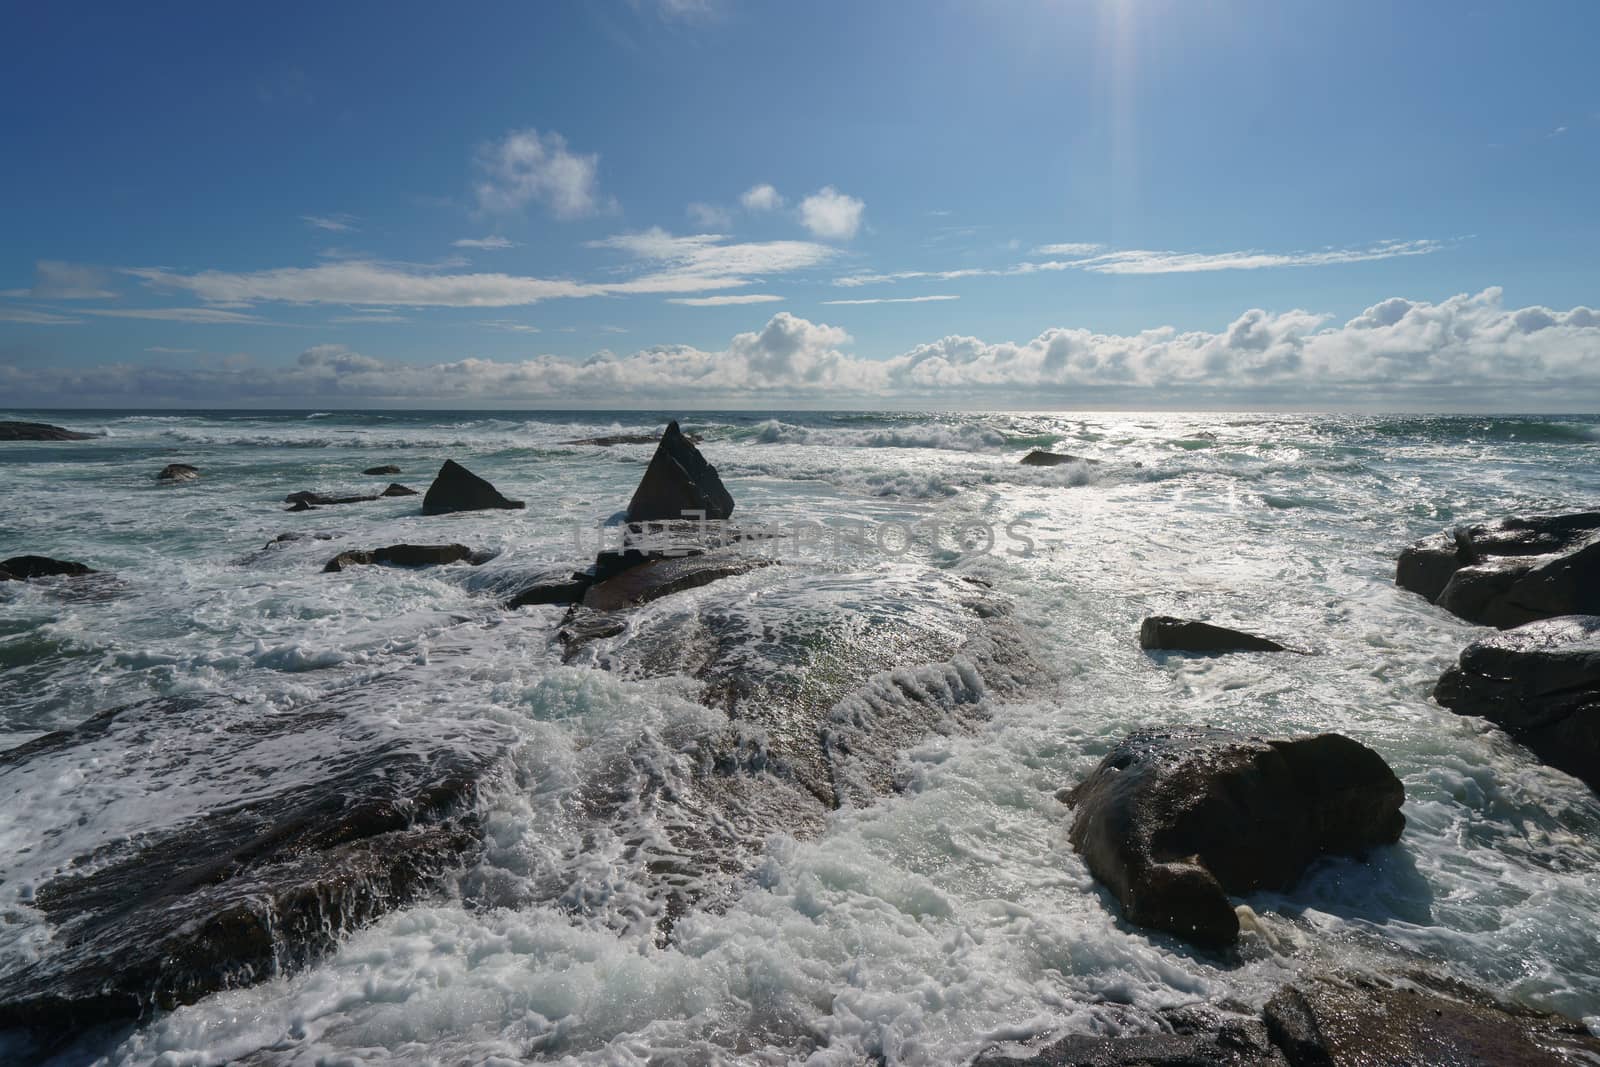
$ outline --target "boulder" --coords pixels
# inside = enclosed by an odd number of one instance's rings
[[[1118,898],[1128,921],[1164,931],[1206,948],[1225,948],[1238,938],[1239,922],[1229,895],[1290,888],[1314,859],[1325,854],[1358,855],[1371,848],[1397,841],[1404,826],[1402,785],[1378,753],[1337,733],[1271,741],[1203,727],[1136,733],[1119,743],[1082,784],[1059,795],[1077,812],[1069,837],[1093,874]]]
[[[369,476],[377,476],[394,475],[402,473],[401,468],[395,465],[390,464],[376,466],[365,469],[361,474]]]
[[[1139,638],[1141,648],[1148,650],[1167,650],[1209,653],[1222,653],[1243,651],[1266,652],[1289,651],[1286,647],[1274,641],[1244,632],[1200,621],[1186,620],[1168,616],[1149,616],[1141,624]]]
[[[378,496],[387,498],[419,495],[417,491],[406,486],[396,483],[390,483]]]
[[[1458,664],[1448,669],[1440,679],[1433,694],[1438,703],[1459,714],[1485,717],[1535,753],[1544,762],[1579,778],[1600,791],[1600,615],[1582,615],[1536,621],[1475,641],[1461,653]]]
[[[101,435],[74,431],[46,424],[27,422],[0,421],[0,441],[67,441],[92,439]]]
[[[1396,568],[1396,583],[1466,620],[1505,629],[1540,619],[1569,614],[1600,614],[1600,511],[1560,515],[1502,519],[1493,523],[1464,526],[1416,542],[1401,553]]]
[[[410,567],[432,566],[467,561],[477,565],[484,561],[485,557],[460,544],[428,545],[397,544],[370,550],[352,550],[341,553],[329,561],[323,569],[324,573],[340,572],[346,566],[375,564]]]
[[[299,511],[309,510],[318,506],[335,505],[371,501],[378,498],[373,495],[354,495],[338,497],[330,496],[310,491],[303,491],[290,494],[284,498],[285,502],[295,506],[288,510]]]
[[[156,476],[159,481],[170,482],[191,481],[200,478],[200,469],[187,464],[176,463],[165,466]]]
[[[524,588],[506,601],[504,606],[509,609],[538,605],[569,605],[578,603],[595,580],[593,576],[582,572],[574,572],[568,579],[545,580]]]
[[[0,561],[0,569],[12,576],[13,580],[26,580],[43,577],[64,576],[78,576],[98,573],[84,564],[34,555],[23,555]]]
[[[98,790],[60,813],[56,824],[30,825],[27,848],[0,858],[0,877],[36,885],[31,902],[51,932],[35,954],[15,953],[0,963],[0,1025],[62,1035],[195,1001],[212,992],[285,974],[331,949],[343,934],[429,891],[437,875],[471,856],[481,842],[474,812],[477,783],[510,747],[508,730],[471,718],[428,736],[395,722],[385,706],[404,691],[382,679],[292,710],[269,710],[214,696],[161,698],[107,711],[72,730],[49,734],[0,755],[0,792],[12,797],[83,766],[95,766],[113,783],[131,775],[132,788]],[[164,808],[135,834],[120,832],[122,808],[145,786],[162,790]]]
[[[1049,451],[1036,449],[1026,454],[1020,461],[1023,465],[1036,466],[1052,466],[1075,463],[1099,464],[1099,460],[1092,459],[1069,454],[1054,453]]]
[[[668,424],[647,469],[628,506],[626,517],[629,523],[690,518],[699,513],[711,521],[730,518],[734,508],[734,501],[718,476],[716,470],[681,432],[677,421]]]
[[[1420,974],[1391,979],[1351,974],[1313,975],[1277,992],[1263,1012],[1269,1036],[1293,1067],[1437,1067],[1441,1065],[1525,1065],[1535,1067],[1600,1062],[1600,1042],[1579,1023],[1516,1006],[1501,1005],[1484,992],[1450,981]]]
[[[487,481],[475,475],[452,460],[446,460],[425,495],[422,507],[423,515],[433,515],[472,510],[497,509],[521,509],[526,506],[523,502],[510,500],[502,495]]]

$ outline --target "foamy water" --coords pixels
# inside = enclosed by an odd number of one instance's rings
[[[9,499],[0,516],[0,557],[29,552],[80,560],[117,577],[97,594],[66,598],[48,586],[0,585],[0,743],[12,745],[146,695],[216,692],[270,711],[376,679],[404,679],[363,712],[394,728],[450,737],[454,723],[491,724],[512,739],[512,757],[484,793],[485,856],[438,897],[384,917],[313,968],[88,1039],[59,1062],[214,1063],[641,1063],[676,1053],[691,1062],[950,1063],[997,1041],[1124,1028],[1144,1010],[1226,998],[1257,1006],[1300,968],[1423,958],[1534,1005],[1585,1018],[1600,1015],[1600,805],[1581,782],[1541,767],[1497,732],[1432,705],[1431,684],[1478,630],[1393,587],[1393,558],[1407,542],[1461,520],[1593,506],[1600,488],[1600,420],[1167,414],[713,414],[685,417],[749,520],[1024,525],[1034,554],[962,551],[948,538],[894,557],[869,548],[813,564],[814,589],[760,571],[659,602],[660,612],[747,601],[771,626],[859,594],[918,606],[917,575],[930,568],[989,581],[1048,669],[1021,699],[994,699],[976,735],[932,736],[901,755],[897,794],[834,814],[816,836],[768,835],[751,843],[752,875],[679,921],[668,945],[630,918],[643,909],[628,848],[572,820],[573,797],[643,751],[670,780],[684,740],[715,727],[687,678],[640,679],[562,662],[549,642],[560,608],[502,612],[495,598],[532,573],[581,563],[572,530],[601,522],[626,503],[652,448],[563,445],[576,437],[658,431],[669,414],[54,414],[46,420],[108,434],[91,442],[0,445]],[[1379,749],[1407,785],[1407,833],[1370,863],[1326,862],[1290,893],[1253,896],[1281,951],[1250,943],[1232,964],[1125,925],[1065,842],[1069,813],[1054,797],[1136,726],[1194,722],[1276,732],[1339,730]],[[49,950],[49,931],[29,906],[33,888],[89,844],[178,822],[230,793],[224,774],[197,795],[167,795],[155,767],[53,766],[0,807],[0,951],[21,959]],[[291,490],[374,491],[391,479],[423,489],[446,456],[461,461],[529,509],[424,519],[409,497],[284,514]],[[1314,656],[1151,657],[1137,649],[1138,620],[1153,611],[1207,617],[1310,648]],[[458,542],[500,553],[482,568],[319,570],[339,550],[399,542]],[[535,883],[557,869],[587,895],[580,906],[546,900]],[[1017,464],[1035,446],[1103,461],[1041,469]],[[158,487],[152,475],[169,461],[202,467],[200,482]],[[392,461],[404,474],[363,479],[362,468]],[[284,531],[328,535],[264,547]]]

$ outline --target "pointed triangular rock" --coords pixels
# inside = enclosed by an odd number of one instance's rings
[[[508,500],[487,481],[475,475],[452,460],[446,460],[436,478],[427,491],[422,506],[423,515],[431,515],[470,510],[493,509],[520,509],[525,507],[524,502]]]
[[[693,518],[693,513],[703,512],[706,519],[728,519],[734,508],[734,501],[718,476],[716,470],[681,432],[677,421],[669,423],[659,442],[658,447],[629,505],[626,516],[628,523]]]

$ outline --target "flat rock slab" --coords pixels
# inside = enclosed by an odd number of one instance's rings
[[[65,576],[78,576],[98,573],[84,564],[34,555],[25,555],[10,558],[0,562],[0,570],[15,580],[27,580],[44,577]]]
[[[402,473],[401,467],[394,465],[389,464],[371,467],[362,471],[362,475],[373,476],[395,475]]]
[[[1250,652],[1277,652],[1290,651],[1285,646],[1274,641],[1241,631],[1201,621],[1188,620],[1167,616],[1150,616],[1142,621],[1139,637],[1141,648],[1148,650],[1166,650],[1209,653]]]
[[[27,422],[0,421],[0,441],[67,441],[92,439],[102,435],[74,431],[47,424]]]
[[[1357,975],[1312,977],[1279,991],[1266,1006],[1265,1018],[1270,1036],[1293,1067],[1433,1067],[1464,1065],[1549,1067],[1600,1062],[1600,1042],[1580,1024],[1527,1009],[1498,1005],[1484,993],[1460,984],[1417,976],[1399,982]]]
[[[1506,629],[1541,619],[1570,614],[1600,614],[1600,511],[1564,515],[1508,518],[1493,523],[1458,527],[1408,546],[1397,561],[1396,583],[1468,621]]]
[[[1132,734],[1116,746],[1082,784],[1059,795],[1077,813],[1068,837],[1095,877],[1113,892],[1130,922],[1174,934],[1204,948],[1221,948],[1236,942],[1240,925],[1229,894],[1291,887],[1315,858],[1326,854],[1353,855],[1397,841],[1404,826],[1403,786],[1377,752],[1337,733],[1272,741],[1204,727]]]
[[[461,544],[425,545],[397,544],[370,550],[352,550],[341,553],[329,561],[323,569],[324,573],[336,573],[349,566],[362,565],[383,565],[409,567],[435,566],[459,562],[470,562],[477,566],[489,558]]]
[[[1481,716],[1501,727],[1550,765],[1579,777],[1594,789],[1600,789],[1600,615],[1565,616],[1531,623],[1481,639],[1465,648],[1458,662],[1441,676],[1433,694],[1438,703],[1459,714]]]
[[[592,611],[608,612],[638,606],[671,594],[706,585],[724,578],[733,577],[773,563],[769,558],[709,553],[678,558],[657,559],[642,563],[590,586],[584,594],[581,603]]]
[[[1035,466],[1053,466],[1076,463],[1099,464],[1099,460],[1082,457],[1070,454],[1054,453],[1049,451],[1036,449],[1029,452],[1020,461],[1022,465]]]
[[[1274,1046],[1262,1021],[1252,1018],[1233,1018],[1196,1025],[1179,1019],[1170,1031],[1110,1037],[1075,1035],[1060,1040],[1032,1054],[1014,1056],[995,1052],[978,1056],[971,1067],[1288,1067],[1283,1054]]]
[[[223,698],[161,698],[105,712],[73,730],[47,735],[0,755],[0,798],[10,805],[41,808],[35,822],[57,817],[61,826],[34,825],[35,843],[24,853],[0,858],[5,882],[34,884],[30,905],[51,928],[38,958],[7,960],[0,972],[0,1024],[52,1031],[74,1030],[194,1001],[211,992],[281,974],[329,950],[343,933],[427,891],[440,871],[459,863],[479,846],[473,810],[478,781],[509,747],[508,731],[488,723],[452,722],[449,739],[405,733],[371,709],[384,701],[384,681],[288,711],[245,705]],[[127,832],[115,789],[74,794],[97,809],[60,811],[41,801],[63,776],[85,766],[114,783],[123,773],[139,776],[164,802],[141,814],[137,832]]]

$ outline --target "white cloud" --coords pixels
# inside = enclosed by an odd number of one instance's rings
[[[80,323],[80,319],[49,312],[23,308],[12,308],[0,307],[0,321],[32,325],[66,325]]]
[[[749,212],[765,212],[781,209],[784,205],[784,199],[772,185],[764,183],[753,186],[740,196],[740,204]]]
[[[814,235],[825,239],[848,240],[854,237],[860,228],[865,206],[863,201],[839,192],[833,186],[827,186],[804,199],[800,205],[800,217],[803,225]]]
[[[747,276],[792,272],[821,265],[836,256],[836,250],[826,245],[800,241],[726,243],[726,238],[716,234],[676,236],[656,227],[642,232],[617,235],[588,243],[590,247],[620,250],[657,268],[654,272],[628,282],[605,284],[609,292],[685,292],[736,287],[747,284]]]
[[[81,314],[103,317],[167,321],[214,325],[271,324],[258,316],[212,307],[170,307],[143,309],[82,309]]]
[[[1035,254],[1045,255],[1078,256],[1087,256],[1099,251],[1103,246],[1097,243],[1077,242],[1068,242],[1042,245],[1035,248]]]
[[[510,132],[504,139],[481,147],[475,162],[481,175],[474,188],[479,210],[492,215],[519,213],[530,201],[542,202],[557,219],[573,219],[593,215],[614,206],[602,198],[598,189],[598,154],[581,155],[570,152],[562,135],[552,132],[542,134],[533,128]]]
[[[830,306],[917,303],[952,301],[960,299],[958,295],[927,295],[914,297],[892,298],[845,299],[821,301],[821,304]]]
[[[667,303],[701,307],[743,305],[782,301],[786,298],[773,294],[741,294],[737,295],[724,295],[695,298],[668,298]]]
[[[306,224],[314,228],[335,232],[349,232],[355,230],[355,217],[347,214],[336,214],[327,216],[321,216],[305,215],[300,217]]]
[[[986,342],[975,337],[947,336],[881,361],[845,354],[850,337],[838,328],[779,312],[759,331],[738,334],[718,352],[671,344],[620,356],[605,351],[581,363],[548,355],[517,361],[466,359],[423,365],[376,359],[337,345],[314,346],[289,367],[175,368],[147,365],[0,367],[0,394],[36,406],[94,401],[205,404],[221,398],[267,401],[502,405],[506,402],[751,404],[757,402],[915,401],[954,405],[1088,401],[1153,403],[1182,407],[1248,403],[1314,408],[1360,405],[1436,410],[1465,406],[1568,408],[1573,396],[1600,389],[1600,312],[1589,308],[1504,307],[1499,289],[1432,302],[1396,298],[1380,302],[1340,326],[1313,312],[1248,310],[1216,332],[1157,327],[1130,334],[1103,334],[1080,328],[1055,328],[1024,342]]]
[[[298,304],[330,303],[352,305],[486,307],[522,305],[559,297],[598,296],[604,289],[571,281],[550,280],[497,273],[449,274],[369,261],[346,260],[302,268],[282,268],[240,273],[211,270],[186,275],[159,268],[131,268],[126,272],[159,289],[182,289],[209,303],[227,303],[271,301]]]
[[[541,332],[539,328],[533,325],[506,319],[496,319],[492,320],[480,320],[479,325],[489,328],[508,332],[537,333]]]
[[[453,247],[483,250],[497,250],[515,247],[516,243],[504,237],[495,235],[482,238],[463,238],[452,242]]]
[[[107,288],[108,282],[106,272],[97,267],[52,260],[40,260],[35,263],[35,283],[30,289],[16,289],[0,292],[0,296],[16,298],[48,300],[108,299],[119,295]]]
[[[689,216],[697,225],[708,228],[723,229],[731,227],[733,223],[732,213],[725,208],[702,202],[688,204],[686,211]]]

